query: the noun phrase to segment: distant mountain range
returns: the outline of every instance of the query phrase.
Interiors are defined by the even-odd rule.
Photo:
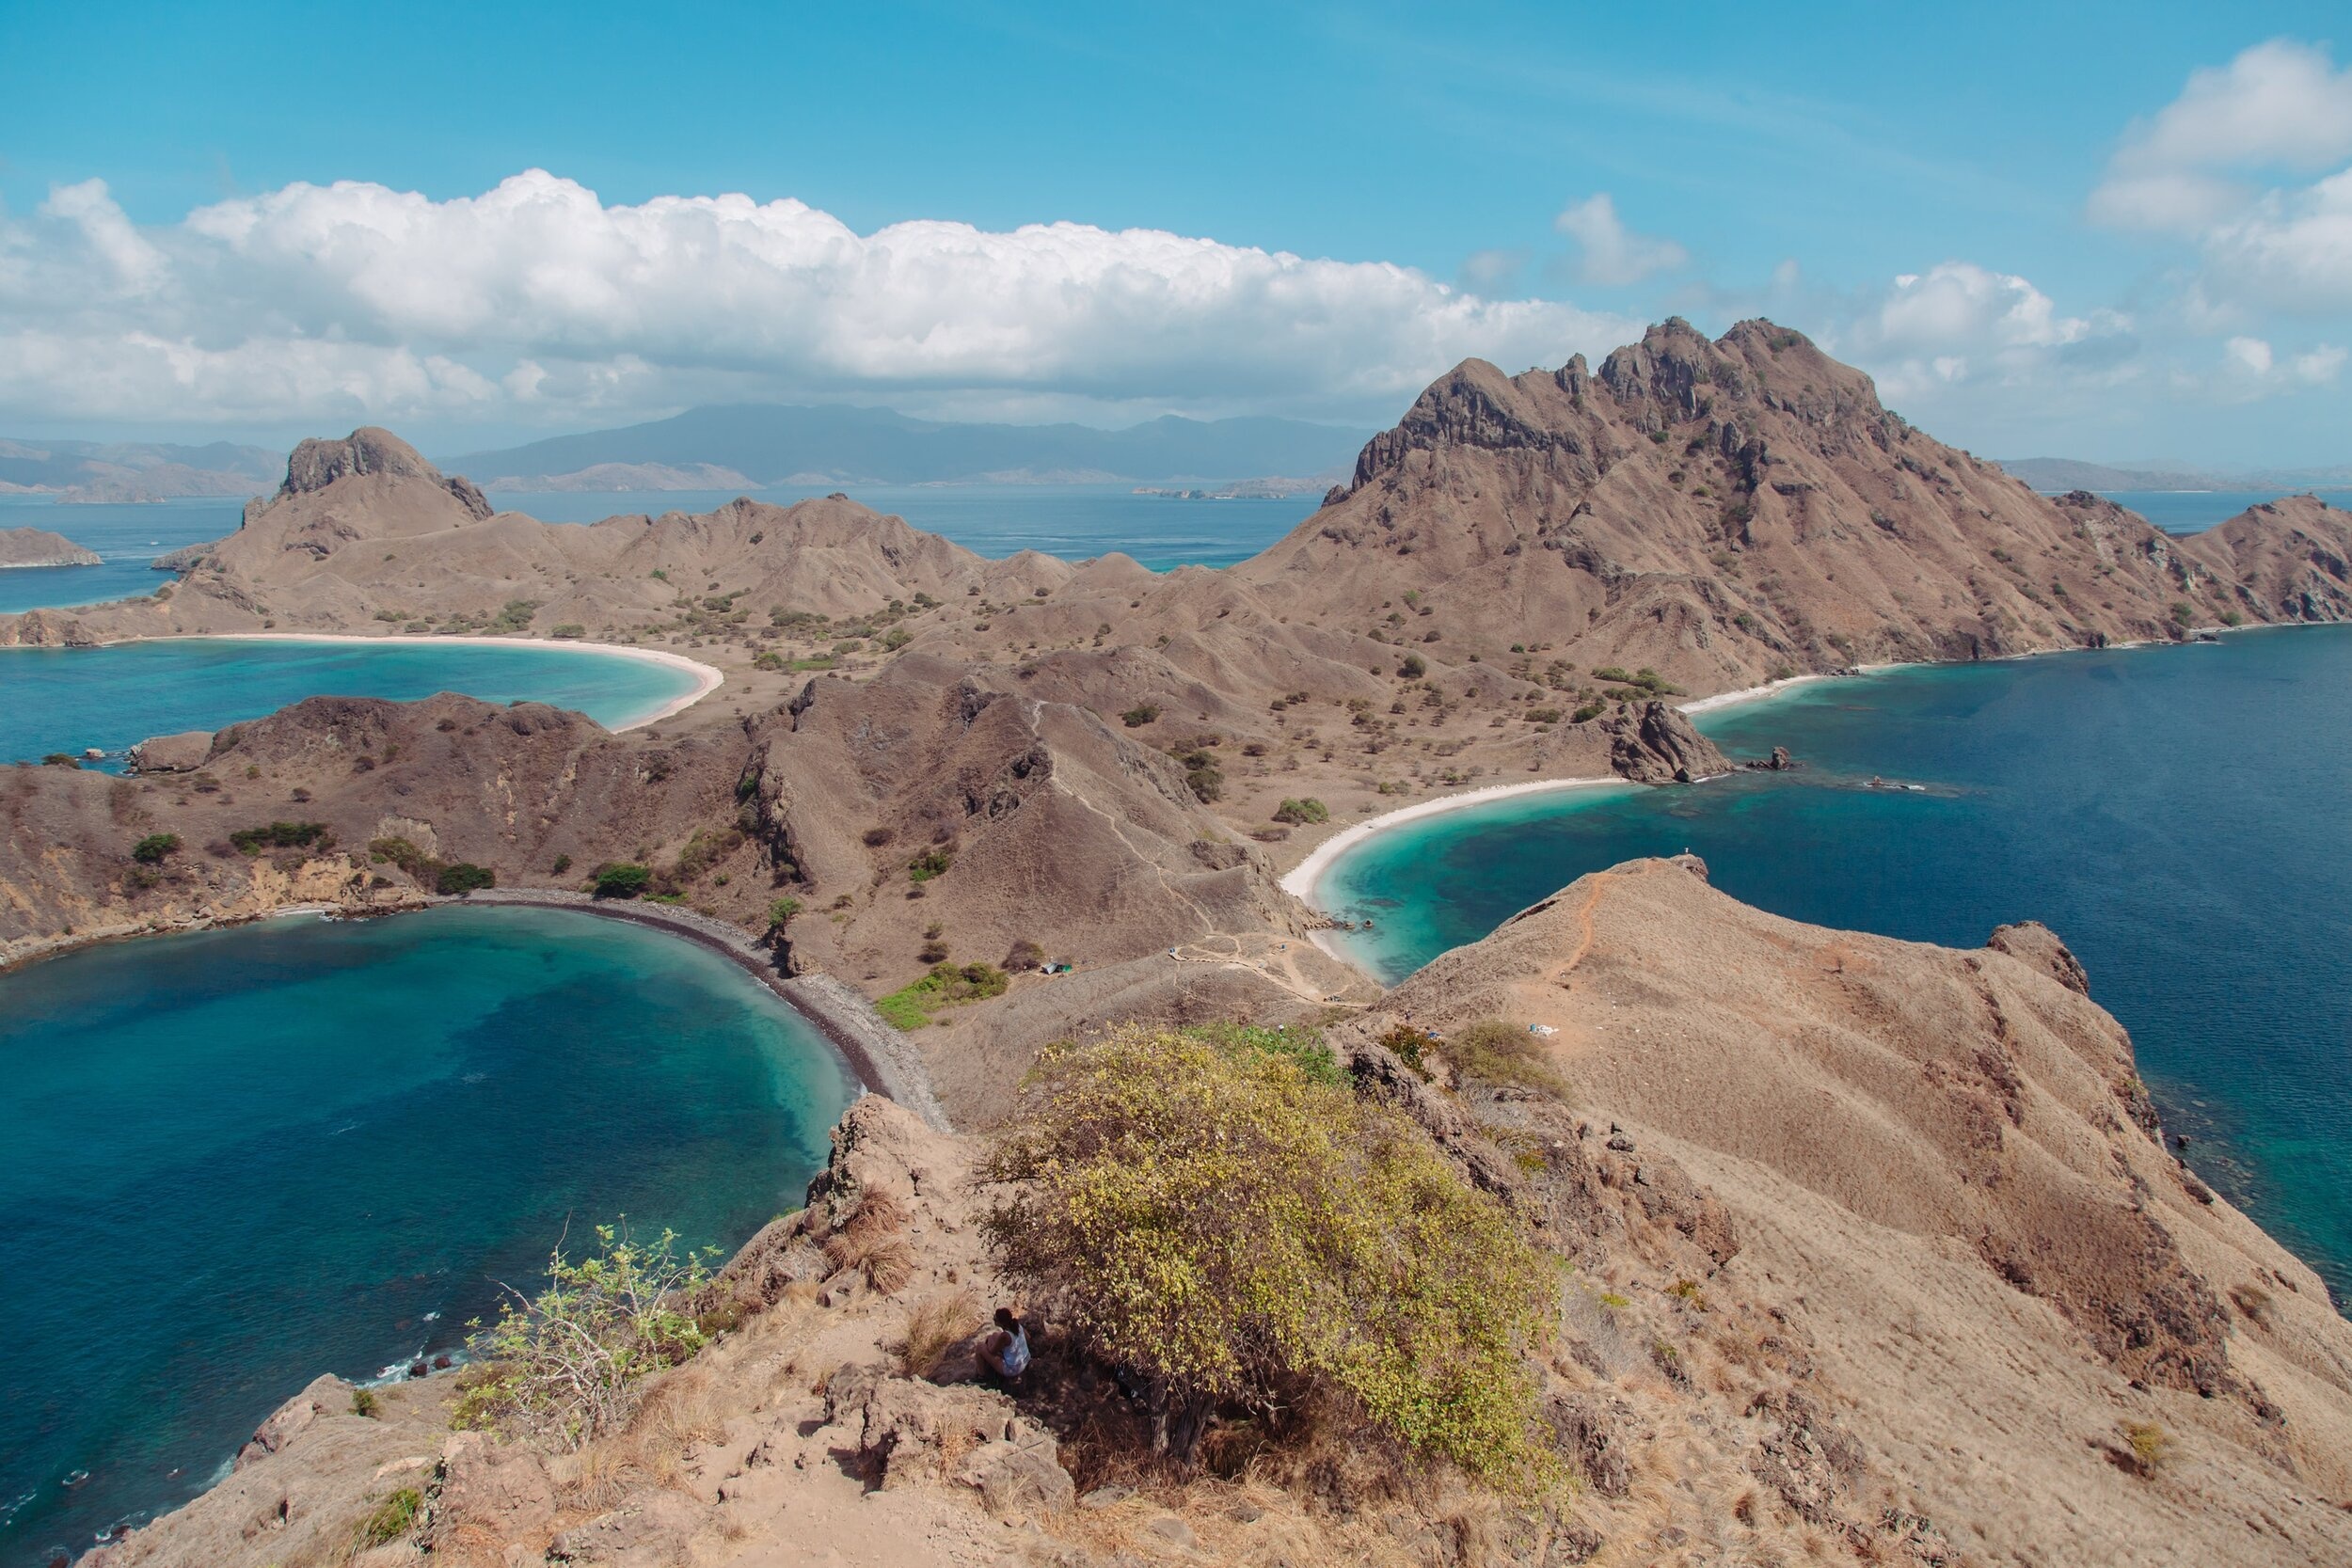
[[[1371,433],[1285,419],[1242,418],[1204,421],[1171,416],[1115,431],[1073,424],[1031,425],[929,421],[882,408],[841,405],[723,405],[693,408],[668,420],[453,456],[442,465],[491,489],[691,489],[818,483],[916,483],[956,482],[1064,483],[1135,481],[1225,482],[1268,475],[1343,475]]]
[[[267,449],[219,442],[195,446],[162,443],[100,443],[82,441],[22,441],[0,438],[0,493],[52,493],[66,502],[139,502],[186,497],[244,497],[274,487],[284,471],[284,454]]]
[[[2352,487],[2352,464],[2308,469],[2211,470],[2179,466],[2110,466],[2069,459],[2046,457],[1999,461],[1999,467],[2035,489],[2051,494],[2079,489],[2096,492],[2122,491],[2299,490]]]

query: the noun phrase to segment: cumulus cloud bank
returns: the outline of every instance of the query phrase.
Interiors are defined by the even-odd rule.
[[[2127,133],[2089,202],[2090,214],[2101,223],[2187,238],[2204,253],[2195,295],[2201,311],[2217,322],[2270,309],[2322,316],[2352,309],[2352,69],[2336,70],[2324,49],[2279,39],[2247,49],[2226,66],[2197,71],[2172,103]]]
[[[244,420],[581,414],[698,401],[907,392],[1047,394],[1110,404],[1358,411],[1395,402],[1469,355],[1518,367],[1601,351],[1637,333],[1639,325],[1551,300],[1484,298],[1396,264],[1314,260],[1158,231],[1056,223],[994,233],[950,222],[901,222],[865,235],[801,201],[675,196],[611,207],[577,182],[532,169],[478,197],[440,200],[365,182],[301,183],[199,209],[171,226],[135,226],[97,181],[59,188],[27,219],[0,218],[0,413],[103,420]]]

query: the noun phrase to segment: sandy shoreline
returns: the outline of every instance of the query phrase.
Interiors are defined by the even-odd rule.
[[[1319,912],[1329,913],[1316,897],[1319,881],[1339,859],[1376,834],[1416,820],[1506,798],[1529,794],[1627,783],[1613,775],[1547,780],[1477,787],[1397,809],[1350,826],[1323,842],[1279,881],[1281,888]],[[1808,673],[1698,699],[1679,705],[1681,713],[1693,715],[1773,697],[1805,684],[1849,677],[1834,674]],[[1321,941],[1322,933],[1317,933],[1318,944],[1345,961],[1345,956]]]
[[[1628,783],[1614,775],[1546,780],[1477,787],[1384,813],[1346,828],[1323,842],[1279,881],[1281,888],[1320,912],[1327,912],[1316,900],[1317,882],[1339,858],[1375,835],[1412,821],[1506,798],[1542,792],[1568,790]]]
[[[668,666],[692,674],[696,688],[651,713],[613,727],[616,732],[643,727],[677,714],[722,687],[724,676],[718,669],[670,651],[627,645],[568,640],[472,636],[372,636],[350,634],[261,631],[123,639],[107,646],[137,641],[263,641],[323,643],[355,643],[403,646],[464,646],[529,647],[566,651],[576,650],[606,654]]]

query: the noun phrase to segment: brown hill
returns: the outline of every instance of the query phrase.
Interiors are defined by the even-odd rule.
[[[1773,674],[1873,662],[1960,658],[2178,636],[2187,626],[2299,617],[2202,541],[2173,541],[2134,515],[2081,493],[2050,501],[1974,456],[1932,440],[1881,405],[1868,378],[1770,322],[1742,322],[1713,342],[1677,319],[1589,370],[1580,356],[1559,371],[1510,376],[1470,360],[1426,390],[1399,426],[1366,445],[1351,482],[1287,539],[1233,572],[1304,610],[1359,616],[1410,586],[1422,590],[1451,657],[1544,642],[1585,667],[1648,665],[1699,693],[1748,686]],[[2249,514],[2235,534],[2271,541],[2286,519]],[[2352,540],[2352,516],[2333,513],[2312,520],[2320,537]],[[2324,619],[2341,615],[2340,600],[2317,595],[2312,608]]]
[[[1752,910],[1710,889],[1694,860],[1634,862],[1579,880],[1476,943],[1443,956],[1394,990],[1364,1036],[1397,1019],[1443,1033],[1495,1015],[1554,1028],[1549,1056],[1572,1085],[1580,1119],[1629,1160],[1675,1161],[1731,1216],[1742,1248],[1703,1285],[1708,1300],[1742,1300],[1804,1332],[1845,1431],[1971,1560],[2162,1563],[2331,1561],[2352,1553],[2352,1333],[2313,1275],[2168,1153],[2122,1028],[2087,998],[2081,966],[2040,926],[2004,927],[1976,954],[1813,927]],[[2133,1431],[2170,1457],[2148,1465],[2131,1448]],[[1654,1269],[1627,1295],[1671,1286]]]
[[[0,528],[0,567],[22,567],[101,564],[102,558],[59,534],[24,526],[21,528]]]

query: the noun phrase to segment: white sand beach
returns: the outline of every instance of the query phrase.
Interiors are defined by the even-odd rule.
[[[206,634],[200,640],[270,641],[336,644],[352,643],[406,646],[521,646],[565,651],[588,651],[665,665],[691,673],[696,683],[694,689],[644,716],[615,728],[622,731],[643,727],[679,713],[722,687],[724,677],[718,669],[670,651],[627,645],[567,640],[471,636],[373,636],[275,631]],[[128,640],[133,641],[199,640],[191,637]]]

